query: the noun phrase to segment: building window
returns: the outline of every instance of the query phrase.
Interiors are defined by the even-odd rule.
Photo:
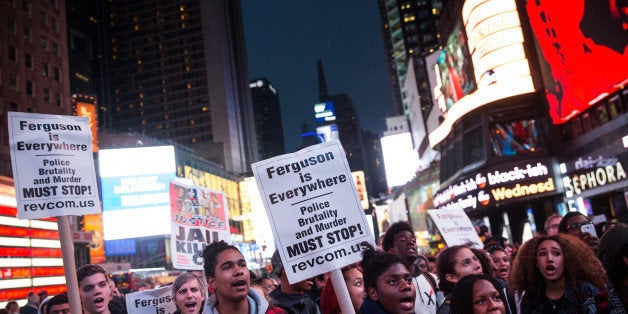
[[[16,47],[12,45],[8,45],[8,56],[9,60],[14,61],[12,62],[17,62],[17,49]]]
[[[14,73],[9,73],[9,86],[12,90],[17,91],[19,91],[18,82],[18,75]]]
[[[30,96],[33,96],[33,82],[29,80],[26,80],[25,82],[25,86],[26,94]]]
[[[42,75],[46,77],[49,77],[49,63],[44,61],[43,63],[42,61]]]
[[[17,24],[15,20],[16,19],[10,18],[7,19],[7,24],[9,33],[14,34],[12,35],[17,35]]]
[[[22,3],[22,9],[23,13],[29,15],[27,16],[31,16],[31,5],[30,1],[28,1],[24,0]]]
[[[45,12],[44,11],[40,11],[39,14],[39,18],[41,25],[45,27],[47,23],[47,17]]]
[[[48,88],[43,88],[43,100],[48,103],[50,103],[50,89]]]
[[[56,18],[52,18],[51,20],[51,24],[52,28],[53,29],[55,33],[59,33],[59,29],[58,20]]]
[[[525,154],[529,154],[539,150],[540,144],[539,133],[537,128],[535,119],[528,118],[513,121],[496,123],[491,125],[490,136],[493,153],[498,157],[505,156],[511,156]]]
[[[25,40],[29,42],[30,43],[32,43],[32,31],[30,27],[26,26],[24,26],[24,33],[23,35]]]
[[[42,36],[41,39],[41,48],[46,51],[48,51],[49,47],[48,38],[46,36]]]
[[[32,55],[29,53],[25,53],[25,58],[24,63],[25,61],[25,66],[30,69],[33,69],[33,64]]]
[[[19,111],[19,107],[18,103],[11,101],[9,103],[9,110],[12,111]]]
[[[60,57],[59,44],[57,42],[53,42],[52,45],[52,50],[54,55],[58,57]]]
[[[60,71],[58,67],[54,67],[53,70],[53,77],[55,81],[60,81]]]
[[[55,92],[55,104],[60,107],[61,105],[62,107],[62,103],[61,94],[57,92]]]

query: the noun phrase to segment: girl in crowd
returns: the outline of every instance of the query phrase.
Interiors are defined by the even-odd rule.
[[[362,262],[364,282],[367,297],[364,300],[360,308],[360,313],[368,314],[391,313],[395,314],[400,313],[406,313],[410,314],[414,313],[414,306],[416,294],[411,275],[409,271],[402,261],[395,255],[380,251],[375,251],[369,244],[364,243],[363,258]]]
[[[480,314],[492,312],[498,312],[502,314],[510,313],[506,304],[506,296],[502,290],[500,284],[493,277],[482,274],[478,275],[469,275],[462,278],[454,288],[452,293],[451,314],[464,314],[471,313],[471,308],[474,314]]]
[[[185,313],[190,314],[198,314],[202,312],[205,296],[206,289],[197,275],[188,272],[180,275],[174,280],[172,288],[173,300],[177,309],[174,313],[179,314]]]
[[[437,270],[439,278],[439,287],[445,295],[445,300],[438,310],[438,314],[445,314],[449,313],[451,300],[451,293],[456,283],[466,275],[477,274],[482,274],[483,270],[481,261],[471,249],[463,245],[455,245],[447,248],[438,255],[437,264]]]
[[[358,312],[366,295],[364,288],[364,285],[362,271],[355,265],[349,265],[341,269],[355,313]],[[326,314],[337,314],[341,313],[341,309],[335,293],[333,285],[329,277],[321,293],[320,304],[321,313]]]
[[[489,253],[493,263],[494,271],[494,277],[503,280],[507,283],[510,270],[510,261],[509,256],[505,249],[499,246],[495,245],[487,248],[487,252]]]
[[[594,298],[604,286],[607,278],[603,269],[596,257],[586,244],[572,236],[563,234],[533,238],[522,245],[514,261],[509,278],[510,291],[515,291],[521,302],[518,309],[520,313],[596,313],[596,304]]]

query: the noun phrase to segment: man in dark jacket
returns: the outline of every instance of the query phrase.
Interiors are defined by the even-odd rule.
[[[270,296],[275,306],[282,308],[291,314],[319,314],[320,312],[319,308],[309,295],[309,291],[312,289],[313,283],[312,281],[308,280],[301,281],[294,284],[289,284],[287,276],[278,252],[276,250],[271,259],[271,264],[275,273],[280,279],[280,285],[268,295]]]

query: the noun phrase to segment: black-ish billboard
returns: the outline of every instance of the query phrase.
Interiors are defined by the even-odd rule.
[[[546,159],[538,159],[482,170],[459,179],[436,193],[433,199],[434,206],[439,209],[456,208],[463,208],[466,212],[508,202],[537,196],[553,194],[556,190],[551,161]]]

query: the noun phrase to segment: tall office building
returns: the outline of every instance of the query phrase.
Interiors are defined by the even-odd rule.
[[[425,117],[432,106],[432,99],[424,57],[428,54],[439,49],[439,36],[436,23],[440,16],[443,4],[443,0],[423,0],[419,1],[403,0],[379,0],[380,15],[382,22],[382,35],[388,61],[390,81],[393,88],[393,108],[396,115],[408,115],[409,108],[412,104],[407,101],[402,88],[408,69],[409,60],[413,59],[414,72],[419,92],[420,104]]]
[[[148,0],[123,1],[109,1],[108,27],[110,51],[109,60],[112,94],[110,107],[113,127],[120,130],[132,130],[160,139],[168,139],[191,148],[200,156],[224,166],[226,170],[241,173],[247,172],[250,164],[258,159],[253,108],[250,93],[240,2],[227,0],[207,1],[195,0],[180,2],[156,2]]]
[[[282,122],[278,91],[275,88],[267,79],[262,78],[251,81],[250,85],[255,116],[255,122],[260,159],[267,159],[278,155],[285,154],[285,148]]]
[[[40,1],[10,0],[0,2],[0,18],[2,25],[0,32],[0,116],[3,122],[7,120],[7,111],[15,111],[69,115],[72,111],[69,96],[68,59],[67,54],[65,1]],[[0,130],[1,147],[0,152],[0,176],[12,177],[12,172],[7,129],[3,126]]]

